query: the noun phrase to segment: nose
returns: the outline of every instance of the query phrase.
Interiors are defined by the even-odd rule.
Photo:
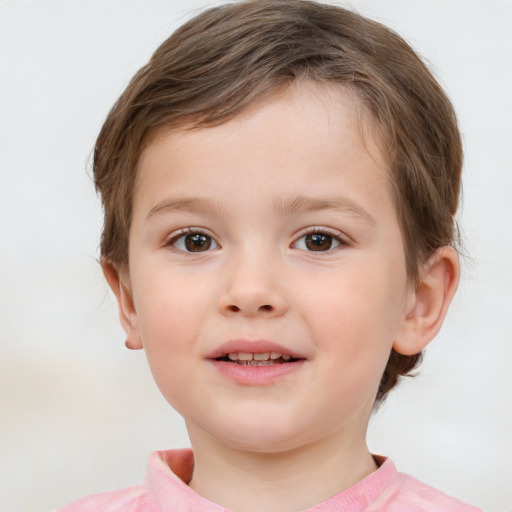
[[[247,258],[241,258],[236,262],[226,262],[224,288],[218,300],[218,307],[220,312],[225,315],[232,316],[256,317],[260,316],[265,318],[278,317],[284,315],[288,309],[288,304],[282,284],[277,278],[278,273],[274,265],[269,259],[253,255]]]

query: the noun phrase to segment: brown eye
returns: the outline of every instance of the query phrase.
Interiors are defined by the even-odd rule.
[[[343,245],[347,245],[341,237],[342,235],[331,234],[327,231],[322,231],[318,230],[301,236],[293,245],[294,248],[304,251],[313,252],[327,252],[335,249]]]
[[[212,243],[212,239],[208,236],[200,233],[190,234],[184,237],[184,244],[187,251],[192,252],[199,252],[206,251],[211,248]]]
[[[165,245],[170,246],[179,251],[186,253],[195,252],[193,253],[203,252],[220,249],[220,247],[213,237],[203,232],[192,232],[190,227],[179,231],[182,231],[173,237]]]
[[[305,245],[309,251],[324,251],[328,250],[332,247],[333,241],[333,237],[327,234],[321,233],[314,233],[305,236]]]

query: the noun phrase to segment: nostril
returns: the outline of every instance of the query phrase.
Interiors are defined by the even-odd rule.
[[[247,315],[251,316],[260,314],[267,315],[280,314],[280,307],[273,304],[263,304],[259,306],[256,304],[243,304],[237,305],[229,302],[226,304],[222,304],[220,310],[225,314],[234,314],[232,313]]]

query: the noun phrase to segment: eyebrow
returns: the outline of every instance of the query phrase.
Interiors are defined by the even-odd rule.
[[[189,213],[201,213],[222,212],[224,209],[223,205],[209,198],[197,197],[191,197],[189,198],[169,198],[162,201],[155,205],[149,212],[146,217],[147,220],[154,216],[164,213],[180,212]]]
[[[375,219],[362,207],[357,203],[346,197],[332,198],[326,199],[303,196],[299,196],[289,200],[280,199],[274,202],[273,207],[275,215],[283,217],[298,214],[326,210],[333,210],[351,214],[374,226],[376,225]],[[221,212],[225,209],[223,204],[206,197],[188,197],[184,198],[169,198],[160,202],[152,208],[146,216],[146,220],[163,213],[181,212],[186,213],[206,213]]]
[[[274,205],[274,210],[277,215],[284,216],[295,214],[305,213],[314,211],[331,210],[335,210],[344,213],[348,213],[360,218],[372,225],[376,225],[376,221],[362,206],[350,199],[345,197],[340,197],[327,199],[319,198],[315,198],[304,196],[299,196],[292,200],[278,200]]]

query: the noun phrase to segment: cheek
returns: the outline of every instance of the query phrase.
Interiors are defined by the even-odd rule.
[[[207,287],[201,279],[192,277],[185,272],[170,272],[166,264],[149,263],[146,268],[151,268],[151,272],[143,272],[134,283],[134,297],[142,339],[147,345],[160,344],[169,344],[169,340],[173,340],[173,344],[188,339],[199,325],[205,310],[209,307],[211,300],[207,292]],[[140,302],[136,299],[140,297]]]
[[[398,321],[404,296],[401,284],[403,280],[399,278],[395,279],[390,269],[382,269],[374,270],[371,265],[365,265],[361,271],[354,271],[350,270],[339,276],[329,276],[321,286],[322,293],[306,293],[300,297],[319,332],[329,333],[322,337],[327,340],[335,340],[341,336],[346,339],[348,344],[358,348],[363,343],[379,343],[391,337]]]
[[[369,411],[373,405],[380,381],[388,360],[393,341],[389,327],[384,316],[378,317],[378,309],[368,308],[368,301],[359,301],[357,295],[338,302],[338,307],[326,308],[324,303],[322,323],[317,328],[316,338],[319,351],[319,357],[323,360],[321,365],[325,374],[317,392],[319,396],[324,395],[328,405],[333,403],[338,404],[339,414],[343,411]]]
[[[165,278],[165,274],[160,273],[158,280],[147,278],[140,281],[141,287],[134,287],[134,295],[140,334],[149,365],[156,381],[165,396],[182,381],[187,370],[187,362],[194,358],[197,352],[197,341],[205,315],[209,308],[210,303],[203,290],[199,287],[190,285],[190,282],[177,278]],[[137,295],[144,298],[137,302]]]
[[[387,362],[400,316],[403,295],[401,283],[404,279],[395,270],[369,264],[363,266],[361,271],[356,270],[348,272],[336,280],[332,279],[325,283],[324,293],[304,296],[302,300],[307,302],[309,312],[311,335],[333,372],[342,371],[344,382],[360,384],[366,379],[371,387],[378,382]]]

